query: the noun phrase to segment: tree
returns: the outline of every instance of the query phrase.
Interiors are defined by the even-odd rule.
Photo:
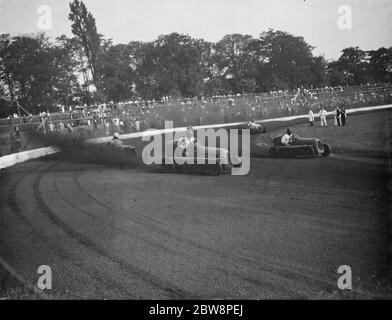
[[[56,99],[59,103],[66,105],[70,105],[77,101],[81,102],[88,101],[88,92],[82,88],[78,80],[80,73],[83,73],[83,68],[80,59],[80,46],[78,40],[75,38],[68,38],[64,35],[56,38],[56,42],[53,47],[53,62],[56,67],[56,75],[53,80],[53,89],[55,93]]]
[[[369,58],[369,70],[371,74],[373,81],[378,82],[392,82],[392,47],[388,48],[382,47],[377,50],[373,50],[368,52]]]
[[[114,101],[119,101],[131,98],[133,94],[133,86],[135,79],[135,73],[132,67],[133,64],[131,47],[121,44],[113,46],[111,41],[105,41],[103,45],[101,60],[102,86],[102,89],[107,98]]]
[[[1,95],[1,99],[2,109],[7,108],[8,113],[10,113],[12,107],[16,107],[16,104],[14,90],[14,82],[12,78],[9,62],[11,60],[9,47],[11,42],[10,35],[8,34],[0,34],[0,75]],[[7,89],[4,88],[7,87]]]
[[[33,37],[24,36],[13,37],[8,48],[9,56],[7,60],[8,70],[13,81],[13,93],[18,99],[21,105],[34,111],[43,106],[47,107],[53,105],[52,86],[52,80],[56,75],[55,65],[53,63],[52,49],[47,37],[43,34],[39,34]]]
[[[175,97],[186,97],[195,96],[203,94],[204,88],[204,81],[209,75],[208,67],[211,50],[210,44],[200,39],[194,39],[189,36],[176,33],[159,36],[157,40],[152,42],[144,43],[131,42],[128,46],[130,47],[131,65],[134,72],[132,73],[136,87],[136,91],[142,96],[149,99],[158,98],[169,95]]]
[[[250,35],[232,34],[227,35],[214,46],[215,51],[212,58],[216,65],[217,73],[217,77],[224,77],[226,80],[232,92],[255,91],[254,82],[254,70],[253,57],[251,49],[251,46],[253,39]]]
[[[131,66],[135,73],[135,78],[136,90],[139,95],[147,99],[152,99],[158,96],[157,91],[157,77],[158,79],[157,71],[157,59],[153,42],[144,43],[136,42],[132,42],[128,44],[130,52],[130,56],[132,61]]]
[[[87,60],[87,64],[91,74],[95,86],[99,91],[101,83],[100,72],[98,61],[101,45],[101,40],[102,36],[98,34],[96,26],[95,19],[87,9],[85,5],[82,1],[74,0],[70,5],[70,11],[69,18],[72,22],[72,32],[81,42]]]
[[[55,104],[72,104],[75,97],[81,97],[81,89],[78,80],[78,75],[79,63],[76,58],[78,47],[73,39],[69,39],[64,36],[57,38],[57,42],[53,43],[43,34],[25,35],[11,38],[7,35],[0,35],[0,81],[2,89],[2,104],[5,105],[4,101],[8,101],[9,106],[13,106],[13,112],[16,112],[17,101],[23,108],[33,112],[55,109]]]
[[[368,58],[366,52],[362,50],[357,47],[350,47],[342,50],[342,54],[338,60],[334,62],[329,65],[329,73],[334,76],[330,79],[334,81],[339,80],[342,82],[339,84],[350,85],[357,85],[369,82],[372,79],[369,76],[369,67]]]
[[[176,33],[160,36],[154,43],[155,52],[157,56],[155,63],[158,76],[158,92],[159,96],[170,95],[177,90],[184,97],[200,95],[203,90],[203,79],[207,76],[203,67],[203,50],[205,43],[200,40],[194,39],[189,36]]]
[[[258,85],[261,90],[282,89],[288,89],[301,86],[322,85],[324,80],[325,64],[322,57],[314,57],[312,53],[313,47],[306,43],[303,37],[298,37],[282,31],[275,31],[271,29],[260,34],[259,41],[257,45],[256,56],[258,73],[257,78]]]

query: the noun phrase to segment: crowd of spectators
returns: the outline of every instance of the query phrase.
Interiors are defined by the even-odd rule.
[[[188,98],[177,99],[167,96],[157,101],[137,99],[130,101],[114,102],[71,107],[59,106],[59,113],[51,114],[44,112],[39,115],[39,120],[44,131],[72,131],[76,127],[82,127],[92,131],[100,130],[107,135],[111,135],[115,132],[126,133],[141,131],[153,128],[160,129],[164,127],[166,121],[173,121],[174,126],[202,125],[220,123],[243,122],[253,119],[263,119],[309,113],[310,108],[317,114],[320,110],[333,111],[338,107],[347,109],[357,107],[392,103],[392,84],[369,84],[360,86],[351,87],[299,88],[295,90],[280,90],[259,94],[248,94],[224,95],[208,97]],[[32,122],[30,116],[27,122]],[[23,121],[26,122],[26,116]]]

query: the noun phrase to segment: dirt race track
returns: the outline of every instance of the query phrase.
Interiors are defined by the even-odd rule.
[[[31,161],[1,172],[0,254],[24,278],[35,283],[38,277],[37,267],[44,264],[51,266],[53,274],[53,290],[47,293],[53,298],[167,298],[171,299],[194,298],[229,298],[252,299],[275,298],[316,298],[385,297],[390,288],[388,281],[391,269],[390,252],[390,234],[387,163],[380,161],[351,161],[342,157],[307,159],[251,159],[251,173],[246,176],[219,176],[175,174],[152,172],[141,169],[123,169],[54,159]],[[343,294],[337,287],[339,265],[349,265],[353,271],[352,292]]]

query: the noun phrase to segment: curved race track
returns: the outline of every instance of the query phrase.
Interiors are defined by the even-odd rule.
[[[0,254],[22,277],[36,283],[38,266],[45,264],[53,267],[53,290],[49,294],[55,298],[245,298],[320,298],[337,297],[337,268],[341,265],[350,265],[353,273],[353,288],[367,295],[383,295],[390,267],[389,216],[387,164],[382,162],[350,161],[344,157],[308,159],[252,159],[250,175],[242,176],[223,175],[216,177],[205,175],[168,174],[138,169],[123,169],[57,160],[38,160],[19,165],[0,173],[1,186]]]

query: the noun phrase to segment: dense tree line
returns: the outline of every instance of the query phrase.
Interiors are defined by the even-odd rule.
[[[52,41],[44,34],[24,35],[12,37],[7,34],[0,34],[0,113],[5,114],[15,112],[17,102],[31,112],[48,109],[57,104],[71,105],[95,102],[116,101],[138,97],[145,99],[159,99],[163,96],[182,97],[208,96],[222,94],[255,92],[313,86],[318,87],[328,85],[354,85],[372,82],[392,82],[392,48],[379,48],[378,50],[364,51],[357,47],[343,49],[340,59],[328,62],[323,56],[314,56],[312,52],[313,48],[303,38],[281,31],[270,30],[263,32],[256,38],[249,35],[233,34],[226,35],[217,44],[176,33],[160,36],[155,41],[147,42],[132,41],[127,44],[113,44],[110,39],[105,39],[97,30],[94,18],[81,1],[75,0],[70,4],[69,20],[71,20],[73,37],[61,36]]]

